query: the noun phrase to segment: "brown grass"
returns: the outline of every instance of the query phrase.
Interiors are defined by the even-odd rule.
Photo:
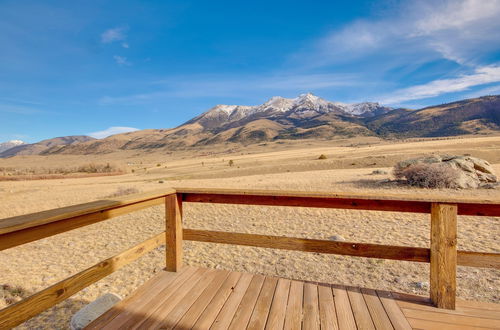
[[[478,138],[377,145],[352,147],[333,145],[331,141],[293,148],[285,144],[271,144],[256,151],[255,146],[229,154],[197,155],[187,151],[167,156],[163,153],[139,154],[132,153],[74,156],[62,155],[47,157],[16,157],[0,160],[2,166],[20,167],[35,164],[48,167],[71,166],[82,163],[121,163],[129,174],[118,177],[93,177],[85,179],[14,182],[0,182],[0,218],[18,215],[100,199],[114,194],[122,187],[135,187],[143,192],[171,187],[256,189],[370,193],[377,196],[387,193],[425,198],[469,197],[500,200],[500,189],[453,190],[447,189],[419,189],[394,182],[380,183],[381,179],[389,179],[390,175],[370,176],[376,168],[387,172],[396,162],[435,153],[468,154],[491,161],[496,171],[500,173],[500,138]],[[192,203],[185,203],[183,221],[186,228],[325,239],[339,234],[347,240],[366,243],[429,247],[429,215],[397,212],[370,212],[349,210]],[[429,281],[429,264],[339,256],[185,241],[184,264],[291,278],[398,291],[428,296],[427,288],[415,284]],[[160,205],[0,252],[1,284],[8,284],[12,287],[22,286],[27,293],[36,292],[165,230],[165,209]],[[157,249],[22,325],[19,329],[43,329],[66,328],[72,315],[87,303],[109,291],[125,297],[165,266],[165,249]],[[458,249],[500,253],[498,218],[461,216],[458,220]],[[498,270],[467,267],[457,267],[458,297],[462,299],[500,302],[500,274]],[[328,155],[328,161],[316,161],[320,154]],[[237,165],[229,168],[228,159],[233,159]],[[0,308],[8,304],[0,299]],[[160,162],[169,168],[155,166]]]
[[[117,175],[125,174],[125,171],[121,168],[115,165],[109,163],[103,164],[88,163],[73,167],[33,167],[26,168],[20,167],[0,167],[0,181],[16,181],[35,180],[58,179],[76,178],[102,176]]]
[[[133,187],[118,187],[116,191],[111,194],[106,196],[106,198],[120,197],[121,196],[139,193],[140,192],[137,188]]]
[[[56,174],[22,175],[0,176],[0,181],[19,181],[40,180],[66,179],[83,178],[95,177],[106,176],[113,176],[122,175],[126,172],[109,172],[107,173],[85,173],[63,174]]]

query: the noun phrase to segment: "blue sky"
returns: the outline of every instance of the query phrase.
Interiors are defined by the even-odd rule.
[[[92,1],[46,1],[0,0],[0,140],[21,139],[31,142],[58,136],[88,134],[100,137],[132,128],[172,128],[217,104],[259,104],[276,95],[294,97],[301,93],[311,92],[332,101],[349,102],[377,101],[387,105],[415,108],[489,94],[500,94],[500,0],[398,1]]]

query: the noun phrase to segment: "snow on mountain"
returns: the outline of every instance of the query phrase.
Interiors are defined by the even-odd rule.
[[[387,112],[393,110],[392,108],[382,106],[378,103],[374,102],[362,102],[364,103],[350,104],[346,104],[344,111],[352,115],[357,116],[372,116]]]
[[[2,143],[0,143],[0,153],[4,151],[8,150],[14,147],[25,144],[25,142],[20,140],[12,140]]]
[[[341,115],[360,117],[370,117],[393,110],[391,108],[385,107],[373,102],[368,102],[352,104],[348,104],[337,102],[331,102],[315,95],[311,93],[302,94],[295,98],[286,98],[278,96],[274,96],[264,103],[256,106],[222,105],[217,105],[206,112],[188,122],[189,123],[199,122],[204,128],[214,128],[223,124],[240,120],[250,116],[258,116],[260,117],[282,115],[290,115],[296,118],[304,118],[329,113],[335,113]]]

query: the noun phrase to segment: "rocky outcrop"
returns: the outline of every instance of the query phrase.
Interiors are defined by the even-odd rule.
[[[456,170],[457,174],[454,184],[455,187],[460,188],[477,188],[482,187],[489,188],[492,184],[497,182],[497,178],[491,165],[485,160],[479,158],[468,156],[432,155],[434,156],[417,158],[403,161],[397,164],[395,168],[396,177],[398,172],[402,172],[406,169],[413,165],[420,164],[441,164]]]

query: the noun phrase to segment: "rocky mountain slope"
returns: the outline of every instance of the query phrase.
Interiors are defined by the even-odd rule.
[[[377,134],[383,136],[391,135],[399,137],[425,137],[450,136],[479,133],[491,133],[500,131],[500,96],[488,96],[429,107],[414,111],[398,111],[383,115],[376,116],[365,121],[366,127],[373,131]]]
[[[229,145],[233,144],[246,145],[268,141],[310,139],[331,139],[361,136],[374,136],[382,138],[397,138],[420,137],[451,136],[467,134],[500,134],[500,96],[488,96],[424,108],[419,110],[390,108],[371,102],[348,104],[328,101],[309,93],[293,98],[273,97],[263,104],[255,106],[227,105],[219,105],[173,129],[150,129],[115,135],[99,140],[81,136],[70,143],[59,143],[55,145],[47,145],[46,140],[33,145],[25,145],[13,148],[0,154],[0,158],[21,154],[96,154],[113,152],[123,150],[151,151],[158,150],[174,150],[197,147],[201,148],[216,145]]]

